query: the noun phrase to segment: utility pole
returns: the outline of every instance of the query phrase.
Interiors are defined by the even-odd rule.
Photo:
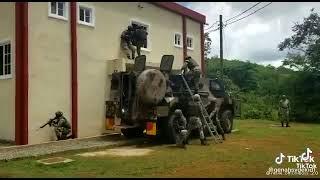
[[[221,80],[223,76],[223,28],[222,15],[219,16],[220,22],[220,68],[221,68],[220,70],[221,72],[220,71],[221,75],[220,73],[221,78],[220,76]]]

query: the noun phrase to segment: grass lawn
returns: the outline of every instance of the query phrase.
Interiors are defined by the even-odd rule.
[[[274,127],[273,124],[280,124],[276,122],[259,120],[239,120],[235,122],[235,128],[240,130],[232,134],[227,135],[227,141],[221,144],[214,144],[211,140],[209,146],[200,146],[200,141],[196,139],[192,140],[187,150],[175,148],[171,145],[151,145],[147,147],[154,150],[151,154],[140,157],[115,157],[111,156],[95,157],[83,157],[74,155],[82,151],[74,151],[39,157],[14,160],[8,162],[0,161],[0,177],[267,177],[266,172],[270,166],[275,168],[292,166],[292,164],[285,163],[278,166],[274,161],[281,152],[287,155],[293,155],[298,156],[309,147],[313,152],[315,162],[320,166],[320,125],[314,124],[291,123],[291,128]],[[39,159],[60,156],[76,160],[70,163],[46,166],[35,162]],[[320,174],[320,167],[316,169]]]

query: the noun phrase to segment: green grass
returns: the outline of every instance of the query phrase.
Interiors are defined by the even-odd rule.
[[[273,167],[278,167],[274,162],[275,157],[281,152],[288,155],[300,155],[307,147],[311,148],[314,154],[317,165],[319,165],[320,153],[320,125],[314,124],[310,124],[292,123],[290,128],[273,127],[270,125],[278,123],[273,121],[251,120],[238,120],[235,125],[239,131],[227,136],[227,141],[221,144],[213,144],[213,142],[208,146],[200,146],[200,142],[196,139],[192,140],[187,150],[174,148],[172,145],[157,145],[146,147],[154,150],[151,154],[141,157],[114,157],[110,156],[86,158],[74,155],[82,151],[74,151],[39,157],[14,160],[8,162],[0,161],[0,177],[267,177],[265,173],[271,165]],[[35,162],[39,159],[57,156],[62,156],[76,161],[70,163],[46,166]],[[279,167],[288,167],[290,164],[284,164]]]

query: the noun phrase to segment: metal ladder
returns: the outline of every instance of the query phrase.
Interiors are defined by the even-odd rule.
[[[200,109],[201,115],[202,117],[200,118],[202,122],[205,125],[203,125],[208,131],[210,135],[216,143],[218,142],[222,142],[222,140],[219,134],[218,134],[216,126],[214,125],[212,121],[209,117],[209,115],[207,111],[204,106],[202,101],[200,97]],[[189,86],[183,75],[181,73],[181,78],[182,78],[185,85],[193,102],[194,102],[193,95]]]

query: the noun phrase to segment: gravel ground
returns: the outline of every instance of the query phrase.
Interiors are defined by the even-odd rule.
[[[60,152],[72,150],[76,150],[92,148],[101,147],[123,145],[131,144],[139,141],[139,139],[128,140],[118,135],[106,136],[90,138],[80,139],[74,139],[61,141],[57,141],[46,143],[34,145],[17,146],[5,147],[0,147],[0,160],[7,160],[26,157],[35,156],[45,155]]]

